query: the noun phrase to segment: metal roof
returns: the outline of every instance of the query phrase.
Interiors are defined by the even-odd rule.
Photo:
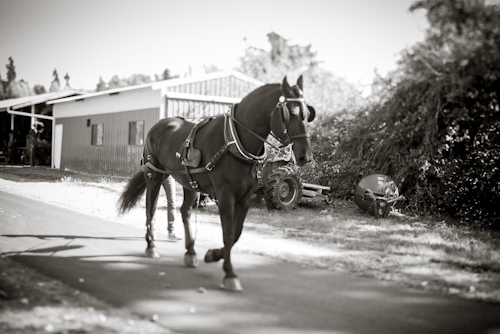
[[[134,86],[130,86],[108,90],[71,97],[56,100],[48,102],[47,104],[55,104],[99,96],[112,94],[127,91],[145,88],[150,88],[154,90],[158,90],[164,88],[193,83],[210,80],[227,77],[232,77],[260,86],[264,85],[264,83],[243,74],[237,71],[222,71],[202,75],[180,78],[170,79],[157,82],[153,82]]]
[[[43,94],[30,96],[11,99],[3,100],[0,101],[0,112],[5,111],[8,109],[18,109],[23,108],[29,106],[47,102],[53,100],[64,98],[69,96],[80,95],[83,93],[78,91],[72,90],[61,90],[63,91],[54,92]]]

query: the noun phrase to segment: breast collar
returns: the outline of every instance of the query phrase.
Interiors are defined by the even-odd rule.
[[[264,152],[260,155],[255,155],[247,151],[243,146],[240,140],[236,130],[233,118],[236,105],[233,105],[229,111],[224,115],[225,119],[224,124],[224,136],[227,146],[229,146],[229,151],[232,155],[241,160],[255,164],[262,164],[267,157],[267,151],[264,145]]]

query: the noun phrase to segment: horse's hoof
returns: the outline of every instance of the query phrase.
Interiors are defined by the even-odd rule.
[[[160,258],[160,256],[157,250],[156,251],[156,247],[151,247],[153,248],[147,248],[145,252],[147,257],[152,258]]]
[[[243,292],[244,289],[243,288],[238,278],[234,277],[235,278],[225,278],[224,277],[223,282],[220,286],[220,288],[231,292]]]
[[[215,262],[214,254],[213,250],[209,249],[211,250],[208,250],[206,254],[205,253],[204,262],[208,263],[211,262]]]
[[[191,268],[195,268],[199,266],[199,263],[196,254],[190,254],[186,253],[184,256],[184,262],[187,267]]]

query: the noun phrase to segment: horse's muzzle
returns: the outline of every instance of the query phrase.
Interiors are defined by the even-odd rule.
[[[301,156],[297,158],[297,165],[299,166],[303,166],[312,161],[312,153],[309,152],[305,155]]]

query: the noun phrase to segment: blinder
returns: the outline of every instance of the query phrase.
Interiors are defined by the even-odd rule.
[[[315,112],[314,108],[306,104],[304,98],[301,97],[297,98],[289,98],[281,96],[277,105],[271,116],[271,129],[285,146],[289,144],[293,139],[300,138],[307,138],[311,137],[308,133],[304,133],[295,135],[291,135],[288,130],[288,125],[292,114],[298,116],[303,121],[311,122],[315,116]],[[288,103],[295,103],[299,105],[288,108]]]

